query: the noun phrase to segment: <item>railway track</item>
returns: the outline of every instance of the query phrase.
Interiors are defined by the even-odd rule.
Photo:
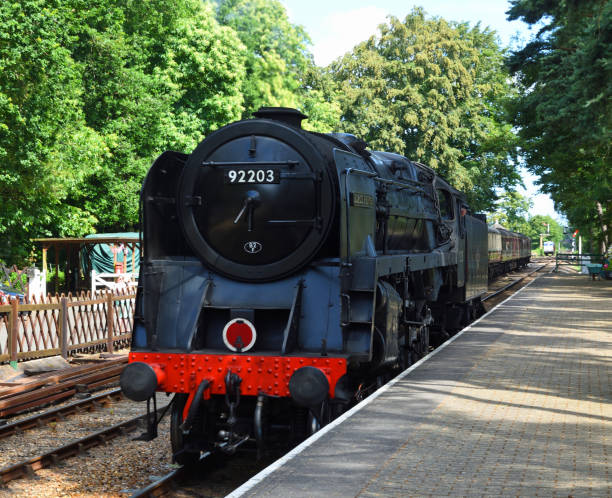
[[[483,302],[487,301],[496,297],[507,291],[522,282],[526,279],[530,277],[534,274],[539,272],[550,265],[550,262],[546,262],[535,269],[513,280],[509,283],[498,289],[484,296],[482,299]]]
[[[179,467],[162,476],[155,479],[152,483],[137,490],[131,490],[130,498],[159,497],[169,496],[175,498],[179,498],[196,496],[219,497],[225,496],[262,470],[283,456],[289,450],[273,452],[260,460],[256,460],[252,453],[239,453],[229,458],[222,455],[212,455],[207,453],[201,457],[199,465],[192,468],[186,467]]]
[[[0,468],[0,480],[5,484],[11,481],[31,474],[40,469],[54,465],[64,459],[83,454],[87,450],[95,446],[101,445],[116,437],[130,432],[136,429],[147,415],[142,415],[98,431],[79,439],[36,456],[11,465]]]
[[[174,493],[178,485],[178,482],[183,478],[186,473],[186,468],[183,466],[178,467],[180,468],[175,469],[159,479],[147,486],[134,492],[131,496],[131,498],[158,497],[169,496]]]
[[[71,403],[64,406],[45,411],[4,425],[0,425],[0,439],[8,437],[22,432],[29,429],[42,426],[51,422],[59,421],[70,415],[80,413],[86,410],[91,411],[102,405],[106,405],[113,400],[118,401],[124,398],[119,387],[108,392],[92,396],[88,398]]]

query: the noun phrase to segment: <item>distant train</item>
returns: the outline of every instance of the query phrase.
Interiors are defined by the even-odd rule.
[[[516,269],[529,263],[531,252],[531,239],[525,235],[507,230],[498,224],[488,227],[489,280]]]
[[[543,251],[544,255],[553,255],[555,252],[555,245],[553,241],[545,241],[543,244]]]
[[[203,451],[233,452],[242,444],[255,442],[260,450],[275,440],[302,440],[378,387],[394,373],[410,365],[478,314],[490,275],[523,266],[529,262],[529,239],[500,227],[488,229],[484,215],[471,214],[465,196],[428,167],[397,154],[368,150],[364,142],[351,134],[317,134],[300,128],[305,116],[295,109],[261,108],[252,119],[235,122],[212,133],[190,154],[165,151],[151,167],[141,191],[143,262],[138,286],[130,362],[121,375],[121,386],[129,399],[149,401],[156,391],[175,393],[171,411],[171,438],[174,460],[184,463],[195,462]],[[149,433],[154,437],[158,419],[149,414]]]

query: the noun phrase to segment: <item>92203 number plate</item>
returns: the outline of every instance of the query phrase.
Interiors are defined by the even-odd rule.
[[[277,168],[232,168],[224,171],[224,183],[233,185],[248,184],[276,184],[280,183],[280,170]]]

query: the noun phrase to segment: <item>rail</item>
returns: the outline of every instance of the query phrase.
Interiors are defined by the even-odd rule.
[[[496,296],[502,293],[521,282],[526,278],[538,272],[549,265],[545,264],[525,275],[519,278],[514,280],[508,284],[486,296],[482,297],[481,301],[483,302]]]
[[[22,461],[18,463],[6,466],[0,469],[0,481],[5,484],[11,481],[25,476],[31,474],[37,470],[56,464],[61,460],[82,454],[87,450],[93,447],[105,444],[108,440],[135,430],[147,415],[141,415],[99,431],[29,459]]]
[[[171,496],[174,492],[174,488],[176,481],[177,481],[184,476],[186,470],[184,466],[181,466],[162,477],[154,482],[143,488],[135,491],[129,498],[141,498],[152,497]]]
[[[51,422],[62,420],[68,415],[77,414],[85,410],[92,411],[101,405],[106,404],[113,400],[117,401],[123,398],[122,392],[119,387],[108,392],[102,393],[83,400],[80,400],[61,407],[55,408],[0,426],[0,439],[19,434],[28,429],[40,427]]]
[[[21,303],[15,298],[7,305],[0,305],[0,363],[4,363],[60,355],[65,358],[76,352],[105,350],[112,354],[116,348],[129,346],[134,310],[135,294],[127,293],[120,294],[107,293],[99,295],[83,294],[79,296],[63,296],[53,297],[42,303]]]
[[[179,483],[189,472],[194,470],[194,467],[180,466],[143,488],[134,491],[129,498],[161,497],[164,496],[176,496],[176,489]],[[200,457],[198,463],[200,466],[209,459],[212,458],[212,452],[206,451]]]

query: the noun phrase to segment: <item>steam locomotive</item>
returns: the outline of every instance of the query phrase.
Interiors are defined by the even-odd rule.
[[[195,462],[203,451],[233,452],[244,443],[255,443],[260,451],[276,439],[303,439],[386,381],[393,372],[407,367],[428,352],[431,343],[439,343],[478,313],[489,276],[488,229],[484,215],[471,214],[464,195],[426,166],[393,153],[369,151],[364,142],[351,134],[307,132],[300,127],[305,115],[290,108],[261,108],[252,119],[231,123],[208,136],[190,155],[168,151],[157,159],[146,176],[141,195],[143,263],[141,267],[129,363],[120,378],[124,393],[133,400],[148,401],[150,438],[156,435],[155,391],[176,393],[171,406],[171,443],[176,462]],[[526,264],[530,256],[516,253],[514,265]]]

